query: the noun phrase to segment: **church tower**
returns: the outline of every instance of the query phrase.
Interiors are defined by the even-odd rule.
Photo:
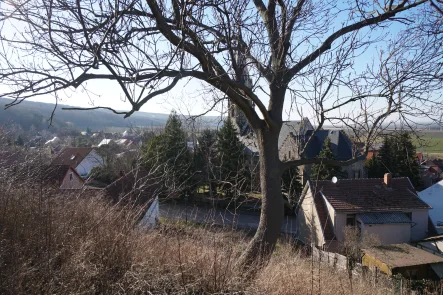
[[[230,101],[228,103],[228,108],[229,110],[228,115],[230,119],[234,125],[241,136],[243,136],[253,131],[248,122],[246,117],[241,109],[236,105]],[[236,63],[240,73],[241,71],[240,77],[237,77],[237,81],[245,85],[250,88],[252,88],[252,79],[250,78],[246,63],[245,57],[241,53],[237,53],[236,58]],[[249,104],[254,108],[254,104],[252,100],[248,100]]]

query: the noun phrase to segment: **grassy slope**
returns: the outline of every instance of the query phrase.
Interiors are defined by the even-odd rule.
[[[443,158],[443,131],[422,131],[421,134],[421,139],[420,141],[414,138],[414,143],[417,148],[417,151],[432,156]]]
[[[241,233],[208,228],[168,224],[152,231],[141,230],[134,225],[134,213],[119,207],[111,206],[89,195],[85,197],[58,195],[54,192],[33,191],[23,186],[18,190],[8,186],[9,178],[0,180],[3,189],[0,193],[0,294],[48,293],[57,294],[86,293],[113,294],[117,293],[134,294],[231,294],[288,294],[346,294],[390,294],[391,286],[384,283],[360,278],[353,278],[353,292],[346,273],[316,263],[312,264],[310,258],[305,258],[287,242],[280,242],[269,264],[252,277],[236,271],[235,263],[250,238]]]

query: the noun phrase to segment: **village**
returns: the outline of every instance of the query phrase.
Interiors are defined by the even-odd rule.
[[[234,109],[219,131],[206,129],[193,136],[182,127],[182,122],[176,113],[172,113],[164,129],[137,131],[129,130],[115,134],[88,131],[82,132],[74,140],[49,134],[32,147],[18,139],[8,140],[15,143],[2,148],[0,166],[8,173],[18,173],[17,169],[26,162],[28,177],[42,179],[45,186],[53,187],[67,195],[76,194],[103,198],[119,206],[131,204],[141,210],[140,225],[150,229],[165,221],[183,221],[190,224],[213,224],[225,228],[252,232],[258,228],[261,203],[255,172],[259,160],[253,131],[244,122],[241,113]],[[342,168],[313,165],[306,165],[293,172],[284,186],[285,217],[280,234],[286,235],[302,247],[307,247],[318,258],[331,263],[330,255],[334,257],[336,266],[346,269],[349,257],[346,246],[350,239],[358,242],[358,253],[352,256],[356,263],[373,271],[390,276],[400,275],[411,281],[422,280],[439,281],[443,276],[443,233],[442,224],[443,168],[440,160],[429,160],[420,152],[408,160],[417,172],[409,178],[394,171],[383,173],[381,177],[374,177],[374,160],[381,160],[380,154],[388,150],[382,146],[388,144],[387,140],[372,147],[366,158]],[[305,157],[320,158],[327,157],[346,161],[353,157],[355,145],[343,129],[321,129],[305,151]],[[284,123],[279,140],[280,158],[287,160],[297,157],[299,146],[314,130],[306,117],[303,121],[288,121]],[[160,168],[165,169],[153,155],[160,150],[166,152],[167,157],[176,157],[173,165],[167,168],[189,175],[179,177],[172,173],[155,173]],[[215,162],[223,155],[223,147],[227,144],[232,159],[232,148],[237,146],[237,157],[230,163]],[[155,151],[153,143],[172,134],[177,136]],[[80,142],[90,146],[70,147],[68,142]],[[396,138],[393,132],[386,134],[386,138]],[[200,162],[200,167],[191,166],[190,162]],[[10,133],[3,127],[5,138]],[[415,147],[410,147],[408,153],[415,151]],[[32,162],[38,156],[41,162]]]
[[[443,294],[443,0],[366,0],[340,1],[306,0],[146,0],[81,0],[4,0],[0,7],[0,294],[272,294],[367,295],[380,294]]]

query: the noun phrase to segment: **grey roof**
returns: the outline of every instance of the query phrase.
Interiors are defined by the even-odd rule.
[[[371,213],[363,213],[357,214],[357,217],[365,224],[407,224],[411,223],[411,220],[405,213],[401,212],[375,212]]]
[[[278,145],[280,147],[285,139],[292,133],[295,135],[298,135],[300,130],[301,121],[285,121],[282,126],[281,129],[279,136]]]
[[[328,136],[331,143],[331,148],[333,153],[337,160],[348,160],[352,158],[353,154],[352,145],[349,139],[346,135],[342,130],[319,130],[315,135],[306,149],[304,155],[305,158],[314,158],[318,156],[323,147],[325,141]],[[306,133],[307,140],[311,135],[313,131],[309,129]]]

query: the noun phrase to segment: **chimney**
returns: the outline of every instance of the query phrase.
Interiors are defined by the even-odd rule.
[[[386,187],[390,187],[392,182],[392,177],[391,173],[385,173],[384,176],[384,182],[386,186]]]

